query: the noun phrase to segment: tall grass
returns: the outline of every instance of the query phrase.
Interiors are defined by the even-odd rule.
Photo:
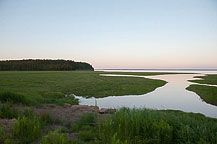
[[[18,94],[11,92],[6,91],[4,92],[0,92],[0,101],[3,102],[19,103],[26,105],[29,105],[31,102],[26,96]]]
[[[93,140],[94,140],[95,135],[94,134],[92,131],[81,131],[80,133],[79,131],[78,137],[82,140],[87,142]]]
[[[149,143],[159,143],[163,144],[182,143],[199,143],[203,142],[212,143],[217,143],[217,119],[210,119],[205,117],[201,115],[191,114],[187,114],[182,112],[162,111],[158,111],[143,109],[144,110],[123,108],[114,115],[113,119],[107,121],[100,125],[99,132],[99,139],[104,143],[110,144],[112,139],[116,143],[138,144]]]
[[[41,127],[39,119],[37,117],[29,118],[25,116],[21,117],[19,117],[17,122],[14,126],[13,131],[14,136],[20,140],[23,144],[26,144],[31,142],[35,139],[40,137],[41,133]]]
[[[43,136],[41,142],[41,144],[69,144],[69,140],[67,136],[63,134],[61,134],[57,131],[51,131],[47,136]]]
[[[2,126],[0,124],[0,143],[3,143],[5,138],[5,132]]]
[[[18,118],[18,116],[22,113],[19,111],[15,108],[14,108],[12,104],[6,103],[4,104],[0,104],[0,118],[5,118],[9,119]]]
[[[80,119],[76,121],[76,122],[73,126],[71,130],[74,131],[84,130],[88,130],[95,126],[96,126],[97,118],[96,120],[96,115],[93,113],[84,113]]]

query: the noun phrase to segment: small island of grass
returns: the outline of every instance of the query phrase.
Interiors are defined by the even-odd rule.
[[[217,75],[211,74],[213,75],[197,76],[193,78],[202,78],[199,80],[189,80],[190,82],[199,83],[199,84],[198,84],[193,84],[186,88],[187,90],[192,91],[199,95],[201,98],[202,99],[206,102],[210,104],[216,105],[217,107],[217,87],[215,86],[210,86],[202,85],[198,85],[201,84],[205,84],[216,85],[217,83]]]
[[[186,88],[187,90],[195,92],[195,93],[201,97],[201,99],[202,99],[206,102],[210,104],[216,105],[217,107],[217,87],[213,86],[209,86],[201,85],[193,84]]]
[[[201,78],[198,80],[188,80],[191,82],[202,84],[204,84],[217,85],[217,75],[215,74],[208,74],[210,75],[200,76],[196,76],[193,78]]]

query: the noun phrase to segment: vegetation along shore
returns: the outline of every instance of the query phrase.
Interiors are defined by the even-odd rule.
[[[198,94],[201,98],[202,99],[206,102],[217,106],[217,87],[215,86],[211,86],[212,85],[217,85],[217,75],[215,74],[211,74],[213,75],[199,76],[194,77],[197,78],[202,78],[198,80],[189,80],[190,82],[199,83],[197,84],[193,84],[186,88],[187,90],[192,91]],[[210,86],[203,85],[198,85],[201,84],[209,84]]]
[[[102,113],[97,106],[80,106],[78,101],[72,94],[89,97],[104,97],[113,95],[120,96],[131,94],[142,94],[150,92],[166,84],[164,80],[149,79],[141,77],[112,77],[100,76],[100,74],[108,74],[110,72],[78,71],[0,71],[0,143],[7,144],[27,144],[32,143],[39,144],[133,144],[156,143],[163,143],[167,144],[171,143],[217,143],[217,120],[212,118],[208,118],[200,114],[186,113],[180,111],[166,110],[134,109],[122,108],[116,111],[109,110]],[[113,72],[109,74],[143,75],[144,76],[168,74],[177,74],[175,73],[120,73]]]

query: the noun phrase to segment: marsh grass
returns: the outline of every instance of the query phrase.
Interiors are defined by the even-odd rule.
[[[70,143],[68,137],[66,135],[62,134],[57,131],[51,131],[47,136],[43,136],[41,142],[41,144],[68,144]]]
[[[27,105],[31,102],[30,101],[26,96],[11,92],[7,91],[3,91],[5,92],[0,92],[0,101],[3,102],[19,103],[26,105]]]
[[[94,127],[95,125],[96,127],[97,117],[96,119],[96,114],[92,113],[85,113],[85,115],[84,113],[80,119],[76,121],[76,123],[72,126],[71,131],[75,131],[74,132],[82,130],[88,130]]]
[[[36,117],[28,118],[30,117],[22,116],[24,117],[19,117],[17,123],[14,124],[13,131],[13,135],[21,141],[21,143],[26,144],[31,142],[36,139],[40,137],[41,133],[41,127],[40,120]]]
[[[4,144],[21,144],[17,141],[12,139],[7,138],[6,140],[5,138]]]
[[[16,71],[0,71],[0,91],[5,91],[14,92],[23,95],[28,96],[28,98],[35,102],[42,103],[40,102],[57,103],[62,103],[68,101],[70,104],[71,100],[63,97],[66,94],[74,94],[79,96],[96,97],[104,97],[113,95],[118,96],[134,94],[136,95],[140,94],[144,94],[152,91],[161,86],[165,85],[167,82],[160,80],[155,80],[142,78],[124,77],[106,77],[98,75],[105,73],[103,72],[77,71]],[[150,73],[146,74],[145,73],[142,75],[156,75],[156,73]],[[22,103],[26,103],[25,101],[21,101]],[[158,74],[164,74],[162,73],[157,73]]]
[[[81,131],[80,133],[79,131],[78,138],[79,138],[84,141],[88,142],[89,141],[94,140],[95,136],[93,132],[91,131]]]
[[[202,84],[206,84],[217,85],[217,75],[215,74],[208,74],[210,75],[200,76],[196,76],[193,78],[202,78],[199,80],[190,80],[188,81],[198,83]]]
[[[151,143],[160,143],[164,144],[177,143],[198,143],[202,142],[213,143],[217,143],[217,136],[216,138],[217,130],[217,120],[204,117],[205,116],[194,114],[188,114],[183,112],[175,111],[159,111],[144,109],[145,110],[133,109],[131,110],[126,108],[122,108],[114,115],[113,119],[105,121],[104,123],[100,125],[99,130],[99,139],[104,143],[110,144],[112,139],[118,143],[136,144]]]
[[[208,86],[202,85],[193,84],[186,88],[187,90],[192,91],[199,95],[201,98],[202,99],[206,102],[217,106],[217,87],[212,86]]]
[[[4,130],[2,126],[0,124],[0,143],[4,143],[5,135],[6,135]]]
[[[43,99],[45,100],[45,103],[53,103],[59,105],[64,105],[62,104],[67,103],[73,105],[78,105],[79,104],[79,100],[74,97],[75,96],[70,96],[70,97],[56,98],[47,98]]]
[[[0,118],[5,118],[9,119],[18,118],[18,116],[22,113],[20,111],[13,107],[13,105],[9,103],[4,103],[6,104],[0,104]]]
[[[50,113],[46,112],[42,112],[44,113],[40,113],[39,116],[40,119],[44,126],[45,125],[51,125],[55,123],[55,121],[53,117],[52,117]]]
[[[4,141],[8,140],[8,143],[16,142],[24,144],[38,142],[45,144],[67,144],[71,143],[90,144],[90,143],[97,144],[144,144],[148,143],[165,144],[170,144],[177,143],[175,144],[192,143],[217,143],[217,119],[208,118],[202,115],[203,114],[186,113],[180,111],[166,110],[135,109],[122,108],[110,117],[103,120],[97,119],[97,115],[94,113],[85,113],[74,125],[66,124],[67,129],[64,131],[52,131],[47,134],[47,131],[43,131],[43,125],[51,124],[53,120],[50,117],[48,113],[40,115],[38,115],[31,110],[27,108],[18,119],[17,123],[14,124],[13,133],[12,137],[5,137],[0,125],[0,133],[2,137],[0,141]],[[73,132],[77,138],[77,139],[72,140],[67,136]],[[41,138],[40,137],[42,133],[46,135]],[[49,122],[46,122],[47,118]]]
[[[33,118],[37,117],[36,113],[30,108],[26,108],[23,113],[23,117],[24,116],[30,119]]]

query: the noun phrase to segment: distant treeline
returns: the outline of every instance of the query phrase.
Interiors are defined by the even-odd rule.
[[[64,71],[83,70],[88,70],[93,71],[94,69],[90,64],[83,62],[77,62],[70,60],[54,60],[38,59],[32,60],[34,59],[28,59],[26,60],[10,60],[0,61],[0,71]]]

